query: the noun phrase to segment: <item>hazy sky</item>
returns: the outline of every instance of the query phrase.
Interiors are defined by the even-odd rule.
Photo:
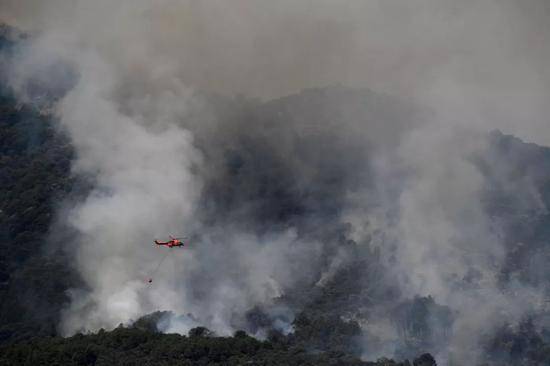
[[[518,134],[527,140],[550,144],[546,116],[550,112],[547,101],[550,91],[550,73],[547,68],[550,61],[550,4],[543,0],[490,0],[476,1],[424,0],[402,1],[393,0],[347,1],[311,0],[253,1],[249,0],[225,1],[145,1],[116,2],[0,0],[2,18],[25,29],[57,31],[79,36],[80,42],[96,43],[105,49],[125,47],[128,58],[119,58],[120,67],[136,70],[153,60],[169,60],[170,74],[179,76],[188,86],[228,93],[240,93],[268,98],[289,94],[303,88],[338,83],[377,90],[423,100],[451,118],[467,119]]]

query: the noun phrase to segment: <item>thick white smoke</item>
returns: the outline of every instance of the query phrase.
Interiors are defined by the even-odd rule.
[[[136,318],[145,313],[160,309],[181,310],[183,301],[174,288],[161,281],[152,288],[146,283],[152,264],[159,260],[159,252],[149,244],[154,236],[161,237],[171,233],[176,234],[189,224],[201,183],[191,171],[192,167],[200,163],[200,155],[193,147],[191,133],[175,126],[176,112],[172,117],[150,121],[141,121],[136,117],[122,114],[118,106],[110,100],[118,80],[111,67],[98,54],[86,53],[84,57],[73,59],[79,74],[77,83],[60,103],[58,112],[62,126],[67,130],[77,151],[77,158],[73,166],[74,172],[93,176],[95,187],[86,200],[67,213],[67,220],[79,232],[79,240],[75,249],[77,265],[83,278],[91,289],[90,293],[73,293],[73,303],[67,313],[62,329],[69,334],[78,330],[111,327],[116,323]],[[187,92],[183,87],[179,95],[180,104],[186,104]],[[166,110],[165,116],[174,111]]]
[[[505,254],[500,228],[487,214],[483,203],[485,180],[478,166],[473,162],[475,155],[480,153],[488,142],[483,130],[458,126],[436,124],[423,127],[412,133],[400,147],[398,154],[404,167],[412,172],[398,201],[399,219],[395,228],[390,230],[400,243],[390,253],[395,256],[396,262],[392,267],[400,274],[403,294],[410,299],[416,295],[433,296],[436,302],[450,307],[455,313],[456,319],[451,332],[449,349],[438,344],[433,351],[441,363],[451,359],[461,364],[477,362],[481,352],[479,345],[502,321],[502,316],[512,323],[520,320],[541,302],[542,291],[523,286],[516,287],[513,291],[499,284],[500,268],[504,266]]]
[[[157,310],[170,310],[178,314],[192,313],[194,321],[182,321],[186,317],[172,317],[168,324],[160,325],[164,331],[187,332],[192,325],[203,324],[221,334],[229,334],[234,330],[235,316],[242,315],[253,306],[265,304],[282,295],[284,288],[315,273],[308,272],[308,265],[313,270],[320,254],[318,244],[298,242],[297,234],[290,229],[259,237],[251,233],[240,233],[229,228],[202,227],[195,214],[202,181],[199,173],[205,169],[201,153],[194,147],[192,134],[180,125],[201,123],[189,116],[193,106],[201,103],[180,82],[160,79],[163,87],[157,94],[117,97],[118,89],[126,80],[117,74],[107,58],[95,49],[81,48],[70,37],[55,45],[60,48],[61,60],[77,71],[77,82],[57,105],[56,110],[63,130],[67,132],[76,150],[73,173],[92,179],[94,187],[87,198],[63,213],[69,226],[77,230],[77,237],[68,250],[74,253],[76,266],[88,289],[71,289],[72,304],[64,312],[62,332],[67,334],[113,327]],[[196,237],[199,229],[200,242],[191,242],[189,249],[170,249],[155,247],[152,242],[154,238],[185,234]],[[51,37],[39,38],[22,57],[30,64],[36,63],[29,56],[39,54],[41,49],[51,44]],[[16,80],[24,84],[24,67]],[[293,317],[287,317],[286,328]],[[147,283],[152,275],[153,284]]]

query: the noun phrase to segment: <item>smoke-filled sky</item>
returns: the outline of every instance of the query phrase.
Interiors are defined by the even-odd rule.
[[[9,82],[23,100],[27,100],[26,82],[41,73],[41,82],[53,88],[73,85],[54,108],[61,125],[77,150],[72,172],[93,178],[94,187],[87,198],[58,214],[79,233],[72,252],[87,289],[75,289],[61,328],[66,333],[112,326],[159,309],[194,315],[169,322],[166,331],[182,331],[199,322],[223,334],[230,333],[246,311],[257,305],[269,305],[286,291],[312,282],[322,286],[348,258],[336,250],[331,253],[320,234],[350,223],[350,237],[361,243],[383,232],[382,257],[393,267],[391,277],[400,286],[402,298],[430,295],[459,314],[453,329],[451,350],[474,350],[480,333],[497,325],[498,310],[517,320],[528,310],[525,301],[539,298],[539,290],[526,286],[515,290],[519,297],[505,297],[497,284],[497,269],[504,259],[504,245],[480,199],[486,180],[471,158],[487,148],[486,132],[498,128],[530,141],[550,145],[549,111],[550,73],[546,68],[550,60],[550,5],[544,0],[278,1],[0,1],[0,18],[34,34],[10,62]],[[256,106],[249,114],[210,107],[211,100],[196,91],[238,94],[271,100],[309,88],[337,84],[376,91],[355,94],[346,88],[304,92],[298,99],[280,99]],[[160,252],[148,244],[156,235],[189,233],[200,242],[191,250],[177,253],[159,273],[152,287],[144,283]],[[525,185],[509,189],[544,212],[537,193],[526,179]],[[465,278],[475,272],[483,291],[453,287],[456,278]],[[294,311],[281,305],[277,314],[287,322],[280,330],[287,331]],[[65,64],[71,73],[50,73],[52,64]],[[290,212],[303,218],[280,222]]]
[[[237,93],[268,98],[289,94],[306,87],[340,83],[346,85],[364,87],[429,101],[440,106],[441,113],[452,111],[454,118],[490,122],[537,142],[550,142],[545,126],[548,110],[546,99],[550,89],[550,75],[546,66],[550,60],[549,27],[550,5],[544,0],[520,0],[450,1],[446,0],[382,1],[245,1],[126,1],[113,3],[108,1],[1,1],[1,17],[26,29],[58,31],[64,36],[76,37],[81,47],[96,46],[123,73],[140,73],[142,69],[156,65],[155,77],[167,74],[179,78],[188,86],[228,93]]]

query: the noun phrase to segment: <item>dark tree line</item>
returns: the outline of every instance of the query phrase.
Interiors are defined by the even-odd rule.
[[[435,362],[429,354],[423,355],[413,361],[398,362],[388,359],[382,359],[376,362],[365,362],[340,352],[312,353],[302,348],[271,340],[261,341],[249,336],[244,331],[237,331],[233,337],[217,337],[204,328],[193,328],[187,337],[175,334],[162,334],[137,327],[126,328],[120,327],[110,332],[101,331],[96,334],[84,335],[80,334],[69,338],[54,337],[37,339],[0,348],[0,365],[157,365],[284,365],[305,365],[318,366],[331,365],[354,366],[435,366]]]

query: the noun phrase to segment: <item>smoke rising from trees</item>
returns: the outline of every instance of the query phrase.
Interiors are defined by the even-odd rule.
[[[27,83],[55,63],[64,63],[66,71],[40,81],[47,89],[69,89],[54,108],[62,129],[69,135],[77,152],[72,171],[93,180],[93,188],[86,199],[59,213],[79,235],[70,249],[87,288],[74,290],[61,327],[67,334],[117,325],[158,309],[184,315],[165,328],[185,331],[197,322],[225,335],[245,324],[248,310],[263,305],[287,332],[296,310],[291,303],[278,303],[287,294],[314,284],[322,287],[354,258],[345,250],[333,245],[343,229],[345,238],[377,248],[387,273],[381,281],[389,288],[399,287],[398,301],[426,295],[452,310],[455,318],[439,360],[461,350],[465,361],[476,358],[482,333],[499,326],[502,317],[518,321],[543,302],[544,289],[512,281],[501,284],[500,271],[507,261],[504,234],[485,206],[487,190],[491,188],[479,163],[489,148],[488,130],[499,129],[542,144],[550,143],[546,119],[550,76],[545,68],[550,52],[543,38],[548,35],[548,7],[544,1],[442,1],[250,2],[125,1],[121,2],[1,1],[2,19],[35,32],[10,63],[10,82],[22,100],[29,100]],[[510,185],[505,161],[492,160],[492,184],[506,186],[510,195],[523,198],[524,210],[546,211],[535,184],[527,178],[519,185]],[[172,254],[150,286],[145,280],[160,251],[148,243],[154,238],[183,232],[192,238],[190,247]],[[386,315],[374,306],[381,319],[371,319],[365,324],[390,339],[396,335]],[[226,98],[216,94],[238,94],[265,99],[265,103],[244,97]],[[307,90],[293,97],[282,97],[300,90],[336,84],[346,85]],[[344,86],[376,90],[354,92]]]

